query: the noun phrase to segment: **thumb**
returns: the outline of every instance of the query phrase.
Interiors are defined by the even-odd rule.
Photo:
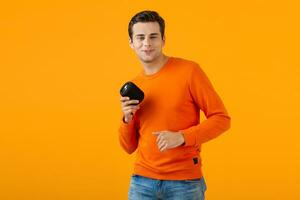
[[[152,132],[152,134],[158,136],[160,133],[161,132]]]

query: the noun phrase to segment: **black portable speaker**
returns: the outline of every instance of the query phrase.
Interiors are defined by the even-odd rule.
[[[127,82],[121,87],[120,92],[121,96],[126,96],[130,98],[130,100],[139,100],[139,103],[141,103],[144,98],[144,92],[137,86],[133,83],[133,82],[129,81]]]

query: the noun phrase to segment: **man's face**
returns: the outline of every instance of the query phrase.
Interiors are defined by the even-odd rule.
[[[165,37],[163,40],[161,36],[159,24],[156,22],[149,22],[141,23],[143,22],[139,22],[135,24],[134,24],[132,28],[133,31],[132,40],[130,38],[130,46],[135,52],[141,61],[145,62],[146,63],[150,63],[154,61],[160,56],[162,55],[162,49],[165,43]]]

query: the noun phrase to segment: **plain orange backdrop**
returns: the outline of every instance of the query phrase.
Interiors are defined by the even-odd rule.
[[[128,44],[127,26],[130,19],[136,12],[147,9],[158,11],[166,21],[166,45],[164,52],[168,55],[181,57],[198,62],[207,74],[224,103],[232,119],[231,129],[216,139],[202,145],[203,170],[208,188],[206,195],[208,200],[267,200],[300,199],[300,168],[299,93],[300,89],[299,34],[299,5],[296,0],[276,1],[267,0],[255,1],[222,0],[212,1],[159,1],[155,0],[81,1],[1,1],[0,6],[0,200],[92,200],[101,199],[118,200],[127,199],[128,186],[135,156],[126,154],[119,145],[118,136],[118,128],[121,116],[119,100],[119,89],[124,82],[134,77],[143,68]]]

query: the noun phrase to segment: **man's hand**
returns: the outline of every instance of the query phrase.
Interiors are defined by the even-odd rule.
[[[153,132],[153,134],[157,136],[157,138],[156,142],[160,151],[162,152],[168,149],[174,148],[179,146],[183,144],[185,140],[183,135],[181,132],[163,131],[162,131]]]
[[[139,105],[134,105],[132,104],[136,104],[140,102],[137,100],[130,100],[130,98],[128,97],[121,97],[120,99],[121,103],[121,107],[124,115],[124,120],[127,124],[128,123],[132,120],[133,116],[135,113],[140,107]]]

